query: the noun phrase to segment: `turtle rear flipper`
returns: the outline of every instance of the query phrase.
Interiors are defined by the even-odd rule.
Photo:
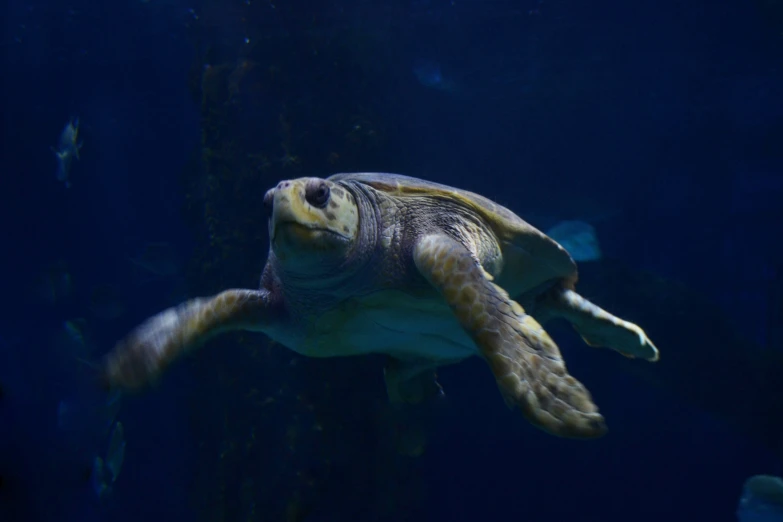
[[[105,358],[101,367],[101,382],[105,388],[140,388],[155,381],[172,362],[188,351],[202,344],[215,335],[224,331],[241,329],[260,330],[271,321],[274,309],[272,297],[269,291],[236,289],[222,292],[213,297],[193,299],[159,313],[143,323],[117,344]]]
[[[481,266],[464,246],[445,235],[429,235],[420,239],[414,249],[414,261],[419,271],[441,294],[451,307],[461,325],[472,338],[492,370],[507,404],[519,407],[527,419],[535,425],[554,435],[576,438],[593,438],[601,436],[606,432],[606,426],[587,389],[568,373],[557,346],[539,324],[531,317],[499,287],[491,282]]]
[[[569,321],[587,344],[594,347],[605,347],[610,348],[630,358],[640,358],[650,361],[657,361],[659,357],[659,351],[641,328],[635,324],[621,319],[609,313],[570,289],[559,287],[549,291],[539,303],[549,315],[559,316]]]
[[[389,401],[392,405],[407,404],[418,404],[428,400],[440,398],[444,396],[443,390],[437,379],[435,368],[440,363],[424,360],[405,361],[390,357],[384,368],[384,377]]]

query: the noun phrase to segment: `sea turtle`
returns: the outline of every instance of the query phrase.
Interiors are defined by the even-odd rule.
[[[195,298],[153,316],[122,340],[104,359],[101,373],[105,386],[133,389],[154,381],[173,360],[219,332],[242,329],[262,332],[284,346],[308,357],[333,357],[375,353],[389,356],[384,375],[391,402],[420,400],[422,394],[441,392],[434,379],[434,368],[479,354],[488,364],[508,405],[519,408],[530,422],[556,436],[593,439],[606,433],[605,423],[586,388],[568,373],[559,349],[539,323],[557,316],[569,321],[589,345],[609,347],[625,355],[655,361],[659,352],[640,327],[609,314],[573,291],[578,276],[574,260],[560,245],[507,209],[475,193],[398,174],[346,173],[324,178],[309,177],[283,181],[266,193],[262,201],[269,213],[270,249],[258,290],[230,289],[208,298]]]

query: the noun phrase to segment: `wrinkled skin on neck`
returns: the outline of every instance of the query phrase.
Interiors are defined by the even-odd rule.
[[[318,178],[302,178],[282,182],[268,192],[264,198],[265,204],[271,211],[269,220],[270,250],[266,267],[262,276],[261,286],[282,292],[288,309],[300,315],[314,308],[326,307],[348,295],[359,293],[375,284],[373,274],[378,269],[377,262],[382,254],[378,247],[378,223],[381,217],[369,194],[353,184],[334,183]]]

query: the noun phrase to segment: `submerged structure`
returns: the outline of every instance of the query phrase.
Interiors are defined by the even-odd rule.
[[[255,287],[269,240],[260,210],[264,192],[274,181],[299,174],[354,170],[365,164],[394,169],[400,160],[382,122],[389,124],[380,87],[384,53],[377,26],[362,32],[336,26],[332,20],[303,16],[304,5],[281,5],[271,14],[267,4],[244,4],[232,14],[222,2],[207,2],[191,29],[196,50],[189,87],[202,112],[202,143],[182,177],[187,200],[184,212],[198,242],[186,272],[191,294],[209,294],[228,285]],[[424,495],[414,459],[399,454],[420,455],[425,443],[424,426],[399,416],[387,403],[382,383],[374,378],[382,371],[383,359],[308,361],[256,334],[231,334],[214,341],[221,346],[189,361],[204,395],[192,398],[191,432],[198,442],[198,470],[189,491],[201,521],[303,520],[314,511],[345,519],[399,520],[416,509]],[[242,36],[229,29],[233,24],[248,28]]]

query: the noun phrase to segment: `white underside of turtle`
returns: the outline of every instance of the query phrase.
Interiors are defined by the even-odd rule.
[[[278,341],[300,354],[311,357],[336,357],[373,354],[386,354],[402,360],[420,359],[424,353],[433,362],[449,363],[480,354],[474,342],[463,330],[446,303],[439,300],[422,299],[400,291],[389,290],[373,293],[346,301],[323,315],[305,336],[289,335],[281,331]]]

